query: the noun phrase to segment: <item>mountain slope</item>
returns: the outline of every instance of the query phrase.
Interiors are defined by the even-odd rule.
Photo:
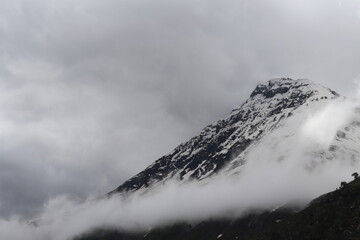
[[[139,240],[172,239],[176,240],[191,239],[204,240],[215,239],[272,240],[358,239],[360,235],[360,180],[358,179],[336,191],[325,195],[315,200],[308,206],[294,207],[293,203],[304,194],[308,194],[306,201],[332,189],[360,164],[360,113],[353,105],[348,109],[352,112],[351,116],[337,116],[347,112],[334,110],[347,108],[344,98],[340,97],[336,92],[307,80],[296,80],[287,79],[274,79],[258,85],[248,100],[227,117],[204,128],[199,135],[182,144],[110,193],[141,193],[134,196],[142,198],[160,191],[151,191],[158,186],[163,186],[166,181],[175,179],[185,184],[179,186],[188,186],[195,182],[200,187],[190,189],[204,193],[201,189],[208,185],[215,194],[225,193],[212,188],[212,183],[225,179],[237,180],[234,185],[226,186],[233,192],[246,187],[240,194],[220,196],[224,199],[216,204],[230,203],[223,198],[234,197],[236,204],[246,201],[248,194],[251,201],[256,200],[244,208],[240,214],[233,214],[231,218],[200,219],[186,223],[164,226],[140,233],[131,233],[124,231],[98,229],[78,239],[114,239]],[[201,206],[190,199],[193,209]],[[257,197],[262,199],[263,205],[256,205]],[[200,205],[209,200],[201,196]],[[179,197],[180,188],[175,190]],[[329,121],[342,119],[346,121]],[[281,206],[270,211],[275,206]],[[274,198],[270,195],[278,195]],[[261,175],[270,172],[265,176]]]
[[[284,121],[301,110],[310,106],[322,106],[326,103],[340,96],[336,92],[307,80],[294,80],[287,78],[274,79],[262,84],[259,84],[252,93],[247,101],[238,108],[233,110],[229,116],[210,125],[204,128],[199,135],[180,145],[167,155],[163,156],[143,171],[127,181],[110,193],[133,191],[141,189],[145,189],[152,185],[174,178],[184,181],[195,179],[201,180],[225,170],[225,166],[230,166],[229,170],[234,172],[239,167],[243,165],[246,161],[246,157],[250,149],[257,145],[260,140],[275,129],[285,124]]]

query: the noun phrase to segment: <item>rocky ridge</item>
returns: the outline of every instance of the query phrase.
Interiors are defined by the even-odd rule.
[[[317,84],[309,80],[294,80],[287,78],[282,78],[278,79],[273,79],[264,83],[259,84],[251,94],[249,99],[238,108],[233,110],[229,116],[214,123],[204,128],[199,135],[180,145],[171,152],[157,160],[143,171],[125,182],[109,194],[121,192],[129,192],[141,189],[146,189],[153,185],[175,178],[182,181],[195,180],[202,180],[221,172],[228,171],[236,172],[236,169],[245,164],[248,151],[258,143],[263,137],[277,128],[283,125],[286,120],[302,108],[306,108],[311,105],[323,105],[327,102],[339,97],[339,94],[327,88]]]

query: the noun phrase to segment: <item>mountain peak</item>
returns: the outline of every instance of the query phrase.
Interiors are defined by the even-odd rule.
[[[283,124],[286,119],[294,114],[298,113],[301,109],[324,104],[328,101],[339,96],[336,92],[305,79],[295,80],[288,78],[277,78],[258,85],[250,96],[250,98],[237,109],[234,109],[229,116],[205,127],[199,134],[188,141],[181,144],[168,154],[162,157],[156,161],[146,169],[124,183],[111,193],[133,191],[141,189],[145,189],[167,180],[175,178],[183,181],[196,179],[202,180],[218,173],[232,169],[236,169],[245,164],[248,152],[257,145],[266,134],[270,133]]]
[[[337,96],[339,95],[335,92],[311,81],[306,79],[300,79],[296,80],[289,78],[275,78],[262,83],[258,84],[255,89],[250,96],[252,98],[257,97],[255,96],[266,98],[264,99],[272,98],[278,94],[282,95],[286,97],[286,93],[290,93],[297,92],[297,93],[308,97],[315,94],[319,93],[325,95],[332,95]],[[328,97],[330,96],[325,96]]]

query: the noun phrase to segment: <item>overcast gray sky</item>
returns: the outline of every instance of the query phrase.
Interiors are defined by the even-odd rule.
[[[0,216],[7,217],[13,214],[31,215],[50,197],[60,194],[69,194],[74,197],[83,198],[89,194],[102,194],[114,188],[183,141],[195,135],[206,125],[226,115],[245,100],[257,83],[275,77],[309,78],[342,93],[349,92],[353,87],[352,81],[360,75],[360,1],[352,0],[164,0],[0,0]]]

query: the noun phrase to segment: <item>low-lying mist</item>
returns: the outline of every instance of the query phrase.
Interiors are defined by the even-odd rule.
[[[356,135],[356,128],[351,129],[351,124],[356,117],[356,102],[343,99],[332,101],[324,107],[319,107],[318,111],[300,112],[287,119],[283,126],[265,136],[249,154],[246,163],[238,174],[227,174],[223,172],[219,175],[199,182],[192,182],[184,183],[173,180],[146,192],[136,193],[126,197],[120,195],[114,195],[110,198],[97,199],[90,197],[86,202],[78,202],[63,195],[49,200],[39,215],[39,219],[31,224],[16,217],[0,220],[0,235],[2,239],[13,240],[20,240],[24,239],[33,240],[62,240],[71,239],[76,236],[92,229],[101,227],[135,231],[147,230],[157,226],[182,221],[194,222],[213,217],[238,217],[254,209],[269,210],[290,202],[306,204],[312,199],[339,186],[341,181],[351,179],[351,173],[359,169],[358,156],[352,156],[345,152],[332,152],[328,150],[331,145],[336,144],[334,140],[338,131],[350,125],[349,136],[342,141],[352,141],[351,134]]]

